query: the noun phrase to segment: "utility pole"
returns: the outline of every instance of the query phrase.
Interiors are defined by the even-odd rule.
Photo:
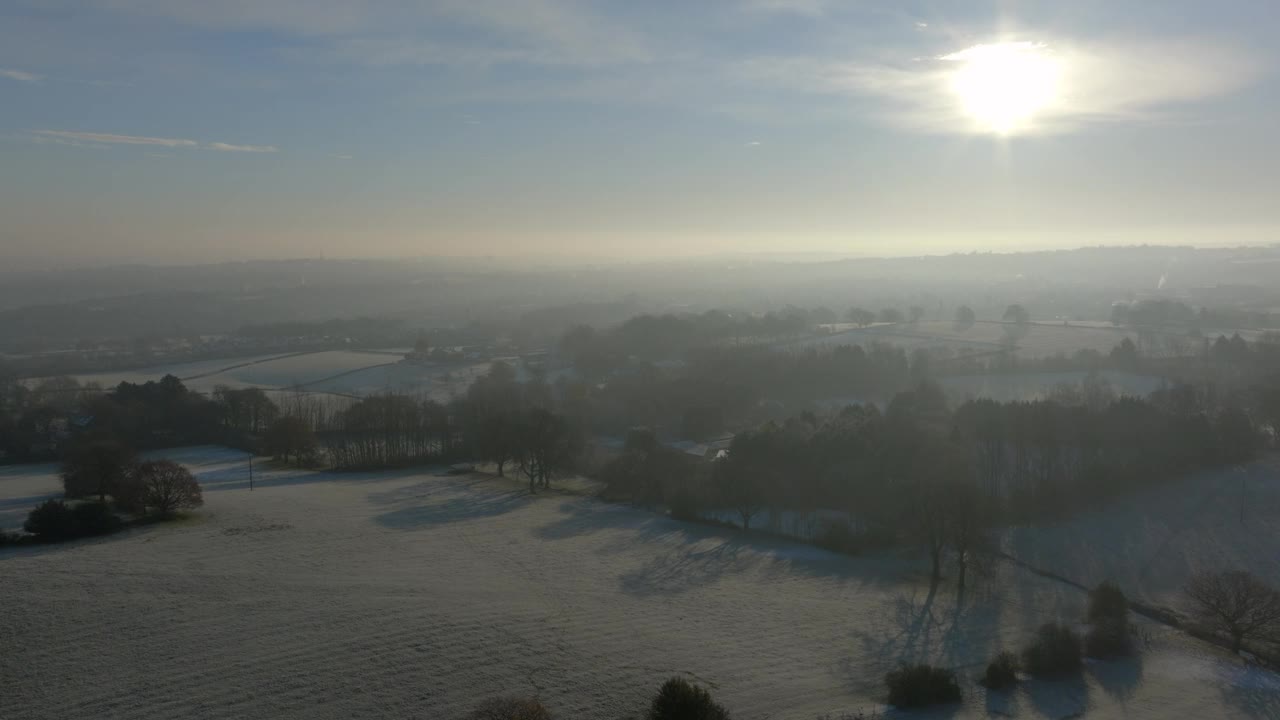
[[[251,492],[254,488],[253,463],[253,455],[254,454],[250,453],[249,458],[249,488]]]

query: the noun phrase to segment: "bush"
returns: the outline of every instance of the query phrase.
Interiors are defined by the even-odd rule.
[[[1023,667],[1033,675],[1053,675],[1078,671],[1083,665],[1081,641],[1077,633],[1063,625],[1049,623],[1040,627],[1032,644],[1023,651]]]
[[[1125,656],[1132,654],[1134,648],[1128,622],[1123,617],[1119,619],[1109,618],[1098,620],[1086,636],[1085,643],[1085,650],[1088,657],[1103,659]]]
[[[72,531],[75,537],[102,535],[115,532],[121,528],[120,520],[105,503],[97,502],[86,502],[78,505],[71,509]]]
[[[74,521],[71,509],[61,500],[52,499],[44,502],[31,511],[24,524],[24,530],[42,541],[63,540],[74,536]]]
[[[1019,661],[1015,654],[1004,650],[996,656],[988,665],[981,681],[982,685],[991,690],[1001,690],[1017,684],[1018,680]]]
[[[4,531],[0,531],[0,547],[23,545],[29,542],[30,536],[19,533],[15,533]]]
[[[1128,601],[1124,594],[1116,584],[1107,581],[1100,584],[1089,593],[1089,604],[1087,614],[1087,618],[1090,623],[1096,623],[1102,620],[1126,619],[1129,608]]]
[[[70,508],[62,500],[49,500],[37,507],[30,513],[24,525],[24,529],[41,541],[60,541],[89,536],[106,534],[120,530],[121,524],[119,520],[105,503],[97,502],[87,502]]]
[[[886,675],[886,681],[889,691],[889,703],[899,708],[911,708],[937,704],[960,702],[961,692],[954,672],[948,669],[922,664],[913,666],[905,666]]]
[[[467,720],[551,720],[551,715],[541,703],[535,698],[509,697],[511,698],[496,698],[488,700],[467,716]]]
[[[726,710],[712,699],[709,692],[678,677],[673,677],[664,683],[653,700],[647,715],[647,720],[728,720],[730,716]]]

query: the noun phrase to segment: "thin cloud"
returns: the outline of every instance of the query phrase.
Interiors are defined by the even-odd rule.
[[[34,134],[39,136],[72,141],[111,144],[148,145],[168,147],[194,147],[199,145],[196,141],[184,139],[123,135],[99,133],[51,130],[35,130]]]
[[[831,4],[831,0],[747,0],[745,7],[750,11],[801,15],[815,17],[825,14]]]
[[[27,83],[36,83],[42,80],[42,76],[27,72],[18,70],[0,68],[0,77]]]
[[[646,61],[654,57],[645,35],[577,0],[437,0],[415,3],[394,2],[362,3],[345,0],[267,0],[223,3],[206,0],[90,0],[104,11],[165,18],[182,24],[219,29],[256,29],[286,33],[315,40],[311,47],[286,50],[283,55],[301,59],[326,56],[376,66],[405,65],[487,65],[511,63],[542,65],[599,65]],[[472,38],[466,45],[459,44],[455,39],[462,28]]]
[[[1162,119],[1179,107],[1226,95],[1252,84],[1260,75],[1261,65],[1246,51],[1208,42],[1186,41],[1134,41],[1123,43],[1079,45],[1049,41],[1025,41],[1028,46],[1044,50],[1061,66],[1060,90],[1054,99],[1038,110],[1031,132],[1044,134],[1067,132],[1092,124],[1111,122],[1149,122]],[[953,86],[957,68],[973,52],[972,48],[948,48],[932,56],[906,58],[894,63],[843,62],[835,63],[783,58],[745,64],[739,73],[749,80],[812,93],[856,97],[879,101],[874,113],[886,123],[909,131],[939,134],[965,134],[986,131],[967,116]]]
[[[280,151],[275,145],[242,145],[219,142],[203,143],[190,139],[141,136],[43,129],[32,131],[31,135],[38,141],[54,142],[85,147],[101,147],[120,144],[127,145],[155,146],[169,148],[202,148],[215,151],[249,153],[274,153]]]
[[[279,151],[277,147],[272,145],[238,145],[219,142],[209,143],[206,147],[212,150],[228,152],[259,153],[274,153]]]

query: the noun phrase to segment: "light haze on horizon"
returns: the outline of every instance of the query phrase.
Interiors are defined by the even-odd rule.
[[[463,0],[348,2],[341,0],[14,0],[0,12],[0,263],[139,261],[162,263],[309,256],[535,256],[644,258],[766,252],[884,255],[1146,243],[1213,245],[1280,242],[1280,144],[1274,137],[1280,93],[1272,44],[1280,6],[1266,0],[1136,2],[781,0],[653,0]]]

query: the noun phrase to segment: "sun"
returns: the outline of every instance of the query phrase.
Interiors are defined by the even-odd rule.
[[[1062,62],[1044,44],[1029,42],[1003,42],[977,45],[939,58],[956,66],[948,73],[949,87],[964,113],[980,131],[1004,135],[1016,134],[1034,129],[1036,119],[1060,100],[1062,71]]]

